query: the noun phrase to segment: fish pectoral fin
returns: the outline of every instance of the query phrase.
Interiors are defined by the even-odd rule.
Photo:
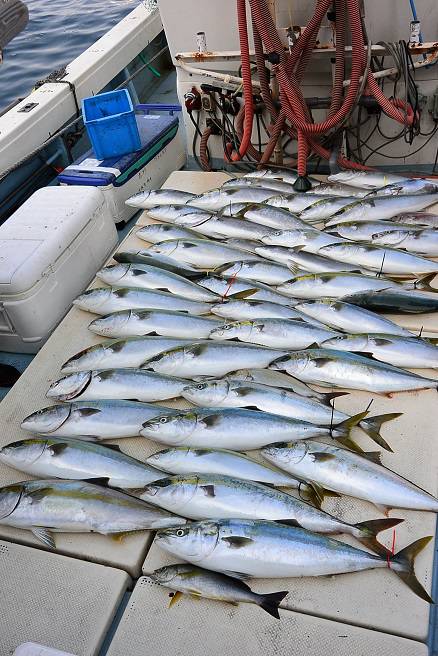
[[[42,527],[32,527],[31,530],[35,537],[51,549],[56,549],[55,541],[49,529]]]
[[[231,536],[227,537],[220,538],[225,543],[231,548],[238,549],[246,546],[254,542],[253,539],[241,536]]]
[[[254,288],[250,288],[250,289],[245,290],[231,294],[227,294],[226,298],[231,299],[239,300],[243,300],[254,295],[259,290]]]
[[[213,484],[210,484],[206,485],[202,485],[200,486],[203,491],[207,497],[215,497],[215,487]]]
[[[179,591],[178,591],[174,593],[173,594],[169,603],[168,608],[171,608],[175,603],[176,605],[177,601],[183,597],[183,593]]]
[[[315,462],[322,463],[330,461],[335,459],[336,457],[335,455],[327,453],[321,452],[314,452],[313,454],[312,452],[312,457]]]

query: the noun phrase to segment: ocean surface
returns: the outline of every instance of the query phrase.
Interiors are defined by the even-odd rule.
[[[11,41],[4,51],[4,62],[0,66],[0,110],[19,97],[24,97],[33,88],[34,82],[45,77],[51,72],[67,64],[95,41],[140,3],[138,0],[24,0],[29,10],[29,22],[25,30]]]

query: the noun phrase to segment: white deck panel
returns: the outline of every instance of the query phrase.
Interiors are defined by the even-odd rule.
[[[30,641],[80,656],[92,656],[98,653],[103,639],[110,625],[130,580],[126,573],[118,570],[6,542],[0,540],[0,576],[2,596],[2,611],[0,615],[0,656],[11,656],[18,645]]]
[[[371,656],[427,656],[427,647],[418,642],[342,624],[286,610],[280,611],[281,621],[276,620],[255,605],[241,604],[237,607],[221,602],[183,597],[171,609],[167,608],[169,600],[168,591],[146,578],[140,578],[107,653],[107,656],[136,656],[146,651],[155,656],[167,656],[172,653],[181,656],[222,656],[238,652],[243,656],[275,656],[279,655],[298,656],[325,656],[326,654]],[[279,582],[271,582],[270,591],[281,590]]]

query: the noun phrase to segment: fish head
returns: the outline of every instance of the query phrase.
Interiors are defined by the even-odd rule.
[[[221,402],[226,398],[229,391],[230,385],[228,381],[220,379],[201,382],[194,382],[184,387],[182,391],[182,396],[193,404],[206,406],[213,405]]]
[[[167,448],[153,454],[146,459],[147,464],[164,471],[171,472],[175,463],[188,454],[190,448],[184,447],[177,447],[175,448]]]
[[[110,265],[103,268],[96,274],[98,278],[104,282],[109,285],[114,285],[119,283],[128,272],[130,268],[130,264],[126,263],[119,263],[114,265]]]
[[[176,374],[186,359],[186,349],[182,346],[173,349],[169,349],[161,352],[157,355],[144,362],[141,367],[143,369],[150,370],[161,373]]]
[[[277,371],[285,371],[292,376],[296,376],[300,373],[305,370],[309,363],[309,354],[304,350],[301,351],[291,352],[287,355],[277,358],[270,364],[268,368]]]
[[[182,558],[191,562],[201,561],[211,555],[217,545],[219,537],[219,527],[217,522],[211,521],[204,521],[200,522],[190,522],[183,526],[160,530],[156,533],[155,542],[162,548]]]
[[[31,414],[22,421],[21,427],[25,430],[37,433],[50,433],[55,431],[63,425],[70,415],[71,411],[71,406],[66,404],[67,405],[59,405],[43,408]]]
[[[108,287],[106,288],[96,288],[87,290],[75,299],[73,300],[73,304],[81,309],[92,312],[98,312],[110,298],[112,293],[112,289]]]
[[[72,373],[52,383],[49,388],[46,394],[47,398],[54,398],[63,401],[68,401],[80,395],[86,388],[90,382],[92,377],[92,371],[82,371],[80,372]]]
[[[6,445],[0,448],[0,461],[15,468],[20,469],[20,465],[28,465],[34,463],[42,454],[47,446],[47,441],[43,438],[31,438],[27,439],[21,440]]]
[[[171,256],[171,254],[175,251],[178,246],[178,240],[169,240],[167,241],[163,241],[152,245],[148,248],[151,252],[167,256]]]
[[[309,448],[307,443],[304,441],[298,441],[296,442],[291,442],[275,443],[267,446],[261,449],[261,455],[271,463],[281,468],[290,464],[297,464],[301,462],[308,452]]]
[[[122,310],[124,311],[115,312],[98,318],[92,321],[88,326],[89,330],[97,334],[105,336],[118,335],[120,334],[124,327],[129,321],[133,315],[133,310]]]
[[[150,579],[162,585],[168,584],[172,582],[172,581],[179,576],[179,565],[172,565],[168,566],[165,566],[156,570],[152,573],[148,575]]]
[[[171,510],[175,510],[180,509],[191,501],[198,487],[198,478],[195,476],[188,477],[178,476],[173,476],[154,481],[146,485],[141,491],[140,498],[153,504]]]
[[[363,334],[343,334],[328,339],[321,343],[321,348],[334,349],[344,351],[363,351],[367,348],[369,339],[367,335]]]
[[[254,327],[255,322],[250,320],[245,320],[243,321],[236,321],[223,324],[213,329],[209,335],[209,339],[218,340],[234,340],[238,339],[246,342],[249,339]]]
[[[153,190],[146,190],[138,193],[130,197],[127,202],[132,207],[136,207],[140,208],[144,207],[145,202],[149,205],[153,206]]]
[[[61,373],[65,374],[72,373],[82,370],[86,370],[96,368],[101,361],[105,351],[105,346],[102,344],[98,344],[79,352],[67,360],[61,367]]]
[[[283,194],[272,195],[268,200],[267,198],[266,204],[275,207],[283,207],[288,204],[287,203],[287,196]]]
[[[196,414],[190,411],[181,411],[166,415],[158,416],[144,423],[140,433],[143,436],[168,444],[176,444],[183,443],[193,432],[197,424],[198,419]]]
[[[24,491],[24,484],[17,483],[0,488],[0,522],[8,518],[14,511],[17,507]]]

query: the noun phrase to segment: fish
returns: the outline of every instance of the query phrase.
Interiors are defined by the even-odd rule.
[[[199,276],[199,270],[185,263],[179,262],[169,257],[154,252],[149,248],[136,251],[125,251],[113,253],[113,258],[117,263],[140,264],[145,264],[171,272],[184,277]]]
[[[216,519],[246,519],[280,521],[285,524],[289,523],[313,532],[330,535],[343,534],[351,535],[363,544],[379,553],[386,553],[386,549],[380,545],[376,538],[377,533],[398,524],[403,520],[395,518],[377,520],[356,524],[349,524],[283,491],[266,486],[260,483],[216,474],[190,475],[173,476],[149,483],[141,491],[140,498],[163,509],[186,517],[193,520]]]
[[[257,240],[259,239],[275,229],[241,218],[225,217],[217,215],[213,215],[206,220],[199,221],[198,215],[187,215],[175,220],[178,226],[190,226],[192,234],[191,236],[196,238],[196,233],[217,239],[231,238]]]
[[[345,272],[352,271],[358,272],[358,267],[354,265],[340,262],[312,253],[302,250],[299,247],[291,248],[280,246],[259,245],[255,250],[256,254],[268,259],[284,263],[291,271],[295,271],[294,267],[298,267],[306,271],[314,273],[323,273],[339,271]]]
[[[233,203],[243,203],[264,202],[277,193],[275,190],[261,188],[251,185],[250,187],[242,188],[235,188],[215,189],[190,199],[190,205],[212,211],[220,210],[226,206]]]
[[[390,219],[404,212],[411,212],[421,210],[437,202],[437,196],[434,194],[423,194],[419,195],[404,195],[395,197],[389,196],[366,197],[355,201],[334,213],[329,219],[325,221],[325,227],[329,227],[341,223],[353,221],[365,220],[365,221]]]
[[[163,478],[163,472],[123,453],[117,445],[105,445],[77,439],[56,437],[41,437],[37,436],[7,444],[0,449],[0,462],[31,475],[43,478],[55,478],[79,480],[106,479],[107,486],[128,489],[141,488],[151,482]]]
[[[121,337],[155,335],[196,339],[208,338],[212,330],[222,325],[221,321],[177,311],[167,310],[143,309],[145,310],[125,310],[108,314],[92,321],[88,327],[94,333],[108,337]]]
[[[185,518],[178,517],[120,491],[83,481],[49,480],[24,481],[0,488],[0,524],[31,531],[38,540],[51,549],[57,548],[52,532],[70,533],[96,533],[119,536],[128,533],[186,524]]]
[[[225,244],[204,239],[187,239],[183,240],[171,240],[152,245],[149,250],[158,254],[167,256],[202,269],[211,269],[238,260],[259,260],[260,258],[246,251],[236,248],[231,247]]]
[[[160,205],[181,205],[188,204],[192,199],[196,198],[196,195],[191,193],[178,190],[168,189],[158,189],[154,190],[145,190],[133,195],[125,201],[128,206],[140,209],[148,209]]]
[[[297,216],[285,209],[263,204],[254,204],[245,206],[245,208],[241,213],[244,218],[250,221],[275,229],[304,229],[308,228],[308,224]]]
[[[333,199],[333,196],[322,196],[318,194],[314,194],[310,192],[305,193],[287,194],[281,194],[275,195],[265,201],[268,205],[279,208],[284,208],[290,212],[297,213],[301,212],[315,203],[319,203],[322,199],[327,198]]]
[[[213,340],[228,340],[232,339],[274,348],[281,348],[289,350],[302,349],[306,348],[313,344],[319,343],[339,334],[329,328],[318,327],[299,319],[279,319],[261,318],[261,319],[237,321],[223,324],[212,329],[208,337]]]
[[[247,251],[255,255],[255,248],[260,245],[260,241],[252,239],[227,238],[225,241],[229,246],[240,249],[244,251]]]
[[[203,214],[205,210],[187,205],[183,205],[172,204],[168,205],[158,205],[147,209],[147,215],[155,220],[173,223],[177,217],[187,214]]]
[[[244,203],[232,203],[228,204],[217,212],[218,215],[226,217],[231,217],[240,215],[243,211],[251,205],[251,204],[243,202]],[[200,212],[205,210],[197,208]]]
[[[322,247],[334,244],[341,244],[346,241],[310,227],[305,230],[296,229],[294,230],[279,230],[262,238],[262,242],[267,245],[272,245],[283,246],[291,249],[299,247],[302,251],[313,253],[318,253]]]
[[[275,370],[285,371],[305,382],[322,386],[336,387],[361,390],[382,394],[425,389],[438,389],[438,381],[430,378],[423,377],[408,371],[352,353],[322,348],[316,348],[293,352],[274,361],[270,366]]]
[[[212,340],[205,342],[195,342],[189,345],[169,349],[145,361],[142,367],[160,373],[172,375],[174,374],[184,378],[191,378],[199,376],[223,376],[238,369],[255,368],[263,369],[276,358],[285,355],[287,351],[262,347],[249,344],[242,344],[226,342],[220,343]]]
[[[415,212],[411,213],[403,213],[396,216],[390,220],[401,223],[406,225],[410,225],[420,227],[438,228],[438,214],[434,214],[426,212]]]
[[[188,594],[193,597],[201,597],[214,600],[221,601],[235,605],[242,603],[256,604],[276,619],[280,619],[278,609],[281,602],[288,592],[282,591],[271,593],[256,593],[244,582],[236,578],[217,572],[212,572],[189,564],[177,564],[163,567],[147,575],[151,580],[176,592],[171,601],[170,606],[183,594]]]
[[[419,276],[417,275],[438,272],[438,263],[410,253],[393,248],[382,247],[365,244],[349,242],[351,243],[336,243],[324,246],[319,251],[320,254],[336,260],[358,265],[378,272],[397,275]]]
[[[265,180],[270,179],[275,179],[282,180],[292,185],[298,178],[298,173],[296,170],[284,169],[279,168],[275,170],[269,169],[258,169],[247,173],[242,176],[245,178],[252,178]],[[319,181],[309,175],[309,179],[312,185],[318,185]]]
[[[399,367],[406,368],[438,368],[438,349],[434,340],[412,336],[407,337],[387,334],[347,334],[326,340],[321,344],[322,348],[350,351],[370,355],[377,360]]]
[[[66,374],[101,368],[138,368],[147,360],[161,352],[177,346],[191,344],[193,340],[187,339],[156,337],[133,337],[125,339],[109,339],[85,349],[71,356],[61,367],[61,373]]]
[[[100,400],[98,401],[79,401],[46,407],[35,412],[26,417],[21,423],[23,430],[44,435],[79,438],[89,436],[102,440],[138,436],[143,423],[148,419],[158,415],[164,415],[173,410],[158,405],[122,400]]]
[[[279,388],[292,391],[300,395],[305,397],[318,399],[325,403],[329,403],[331,399],[344,394],[337,392],[329,394],[319,392],[311,388],[301,381],[279,371],[275,371],[268,369],[254,369],[239,369],[228,374],[224,378],[224,380],[231,381],[237,381],[247,383],[253,383],[265,385],[270,387]],[[202,377],[197,379],[202,382]]]
[[[104,315],[118,311],[140,309],[171,310],[185,312],[195,315],[208,314],[210,307],[208,303],[193,300],[171,293],[138,288],[121,287],[115,288],[93,288],[86,291],[74,300],[73,304],[83,310],[97,314]]]
[[[328,176],[328,181],[345,185],[361,189],[370,190],[378,189],[390,184],[408,181],[409,178],[390,173],[377,171],[365,171],[345,170]]]
[[[247,177],[241,176],[243,177],[232,178],[228,180],[221,185],[221,189],[234,188],[260,187],[266,190],[272,190],[281,193],[294,193],[293,184],[277,179],[270,179],[265,177],[261,179],[257,178]]]
[[[335,426],[349,420],[351,416],[334,408],[329,402],[334,398],[331,394],[321,395],[320,399],[305,397],[300,394],[290,390],[272,387],[258,383],[234,380],[228,378],[187,383],[180,394],[192,404],[200,406],[256,409],[265,412],[269,412],[299,420],[323,426]],[[370,437],[384,448],[390,450],[389,446],[379,433],[382,424],[400,417],[401,413],[388,413],[388,414],[365,418],[358,424]]]
[[[410,229],[407,225],[386,220],[386,221],[377,220],[375,221],[353,221],[346,223],[342,223],[335,226],[330,230],[328,232],[346,239],[356,241],[372,241],[374,234],[385,231],[389,231],[401,229]]]
[[[366,290],[359,292],[348,294],[341,299],[344,301],[376,312],[395,313],[426,313],[438,311],[438,299],[431,294],[412,290],[394,289],[393,288],[378,290]]]
[[[179,397],[187,381],[183,379],[158,374],[140,369],[130,368],[106,369],[83,371],[70,374],[53,382],[45,396],[60,401],[81,400],[120,399],[147,402],[159,401]]]
[[[242,453],[225,449],[196,449],[188,447],[170,447],[162,450],[149,456],[145,461],[154,469],[159,469],[172,474],[217,474],[236,477],[245,480],[257,481],[261,483],[266,483],[278,487],[286,487],[296,489],[304,486],[299,481],[283,471],[256,461]]]
[[[366,190],[361,189],[346,185],[339,182],[334,182],[332,183],[323,183],[315,187],[312,191],[313,194],[332,196],[345,197],[354,197],[359,198],[363,197],[367,194]]]
[[[218,300],[218,295],[208,291],[198,285],[194,282],[183,277],[160,268],[146,264],[130,264],[126,263],[107,266],[98,271],[96,276],[105,283],[111,286],[117,286],[147,289],[174,294],[191,300],[205,302],[214,302]]]
[[[208,275],[198,280],[198,284],[203,287],[224,298],[232,298],[247,293],[245,297],[258,301],[266,301],[291,306],[295,303],[294,299],[273,289],[266,285],[257,281],[252,280],[229,278],[231,279],[221,278],[215,275]]]
[[[248,319],[271,318],[282,318],[286,319],[303,318],[303,314],[288,306],[266,301],[251,300],[251,298],[239,300],[239,299],[226,298],[221,302],[215,303],[211,305],[211,313],[227,319],[242,320]]]
[[[159,243],[167,240],[182,239],[198,238],[197,233],[189,229],[177,225],[166,223],[162,224],[156,223],[145,225],[136,231],[136,236],[143,241],[152,244]]]
[[[388,558],[391,566],[390,570],[397,575],[418,595],[431,604],[431,598],[415,576],[414,567],[415,556],[431,541],[431,536],[421,538],[395,554],[378,555],[369,553],[324,535],[311,532],[301,528],[264,520],[219,520],[190,522],[186,526],[159,530],[154,541],[160,548],[197,565],[225,573],[239,573],[240,577],[275,578],[327,576],[378,568],[388,569]]]
[[[411,253],[420,254],[429,257],[438,257],[438,230],[434,229],[427,229],[419,230],[418,228],[412,229],[401,228],[395,229],[391,228],[379,231],[373,234],[372,241],[375,245],[388,246],[405,250]]]
[[[355,202],[358,200],[356,196],[333,196],[324,198],[301,211],[300,216],[301,219],[307,222],[318,222],[330,218],[334,213],[350,204]]]
[[[334,427],[318,425],[267,412],[263,412],[238,408],[214,408],[203,407],[186,410],[175,410],[164,413],[144,422],[140,432],[142,436],[170,446],[184,446],[206,448],[220,448],[241,451],[257,449],[283,439],[292,441],[314,437],[329,437],[351,446],[350,431],[365,417],[366,413],[361,413],[352,417]]]
[[[359,454],[346,449],[341,449],[332,444],[327,444],[312,440],[304,443],[274,444],[262,449],[262,455],[269,462],[295,476],[316,482],[338,493],[365,500],[386,509],[395,508],[433,512],[438,513],[438,499],[401,476],[382,465],[378,453],[366,454]]]
[[[323,298],[301,302],[295,307],[305,315],[317,320],[334,329],[353,333],[359,330],[363,333],[385,333],[391,335],[398,335],[408,337],[412,336],[411,332],[386,318],[357,306],[337,299],[327,298]]]
[[[409,179],[404,181],[394,182],[369,192],[368,197],[375,196],[391,196],[408,195],[425,194],[438,193],[438,185],[429,180],[419,178],[417,179]]]
[[[225,278],[251,280],[265,284],[272,285],[277,285],[289,280],[292,274],[289,268],[280,264],[265,260],[251,262],[237,261],[222,266],[216,269],[215,273]]]

